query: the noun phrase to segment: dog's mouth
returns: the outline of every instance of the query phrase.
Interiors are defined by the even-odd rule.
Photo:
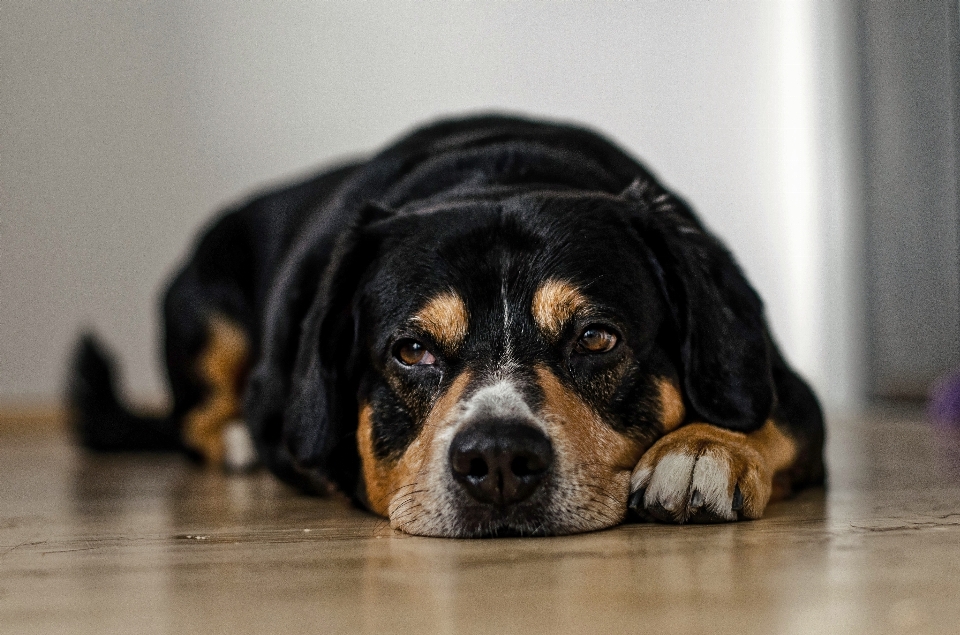
[[[515,509],[495,509],[489,510],[469,509],[461,512],[458,522],[461,537],[482,538],[522,537],[546,536],[554,533],[547,515],[541,511],[526,511]]]
[[[440,487],[445,493],[432,496],[426,488],[417,492],[417,499],[401,505],[391,516],[391,525],[396,529],[415,535],[457,538],[485,538],[557,536],[600,530],[622,522],[627,513],[626,488],[622,502],[613,488],[583,482],[579,483],[552,472],[538,490],[525,500],[506,504],[478,500],[456,482]]]
[[[503,538],[526,537],[540,537],[549,535],[542,527],[531,529],[527,527],[522,527],[505,526],[491,528],[470,537],[477,538]]]

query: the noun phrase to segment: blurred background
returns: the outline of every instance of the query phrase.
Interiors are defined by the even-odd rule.
[[[581,122],[613,137],[692,203],[705,222],[731,247],[767,304],[769,320],[787,355],[817,389],[830,412],[853,412],[875,399],[921,399],[934,379],[960,365],[960,12],[957,1],[760,0],[752,2],[664,1],[567,3],[525,2],[232,2],[168,0],[141,2],[62,2],[5,0],[0,15],[0,401],[8,409],[55,404],[63,382],[67,356],[80,328],[95,328],[121,357],[128,396],[148,404],[163,401],[164,387],[159,355],[157,297],[199,230],[217,210],[269,185],[298,176],[338,159],[370,153],[411,127],[437,116],[492,109]]]

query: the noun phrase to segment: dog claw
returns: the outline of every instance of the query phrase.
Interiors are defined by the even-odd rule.
[[[632,511],[638,513],[643,510],[645,492],[645,488],[641,488],[631,494],[628,500],[628,508]]]
[[[651,510],[646,509],[644,500],[646,489],[642,488],[631,494],[628,500],[628,511],[632,513],[635,520],[642,522],[654,522],[663,521],[666,515],[658,503],[654,504]]]
[[[690,502],[690,507],[692,511],[696,510],[703,506],[704,500],[703,494],[699,490],[695,489],[692,494]]]
[[[732,509],[734,511],[740,511],[743,507],[744,500],[742,492],[738,484],[734,492],[733,496]]]

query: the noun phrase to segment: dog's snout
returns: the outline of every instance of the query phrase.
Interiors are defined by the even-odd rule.
[[[499,506],[505,506],[518,503],[530,497],[542,483],[553,461],[553,450],[549,439],[539,430],[529,425],[510,421],[494,421],[477,423],[458,433],[451,444],[449,458],[451,470],[456,481],[460,483],[470,496],[479,502]]]

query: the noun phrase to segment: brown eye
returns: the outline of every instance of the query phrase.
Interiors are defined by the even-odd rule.
[[[396,346],[394,350],[394,356],[402,363],[409,366],[420,365],[433,365],[436,361],[435,357],[424,345],[417,341],[408,339],[409,340],[401,340]]]
[[[616,335],[600,327],[588,327],[581,335],[577,343],[577,351],[581,353],[602,353],[611,350],[615,345],[617,341]]]

